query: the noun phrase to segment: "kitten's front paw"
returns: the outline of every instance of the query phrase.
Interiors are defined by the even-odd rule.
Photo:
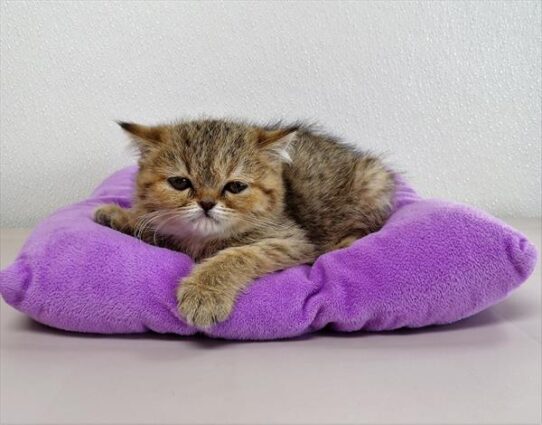
[[[104,205],[98,208],[94,211],[94,218],[95,222],[104,226],[109,227],[113,229],[129,233],[128,226],[128,220],[126,210],[115,204],[107,204],[109,205]]]
[[[196,278],[190,276],[182,281],[180,286],[177,290],[177,296],[178,306],[180,313],[188,323],[197,327],[208,327],[227,319],[233,309],[234,303],[234,298],[223,293],[215,287],[210,286],[213,282],[201,282]]]

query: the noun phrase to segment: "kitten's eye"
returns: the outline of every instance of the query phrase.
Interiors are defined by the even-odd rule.
[[[175,189],[181,191],[183,191],[192,187],[192,184],[190,180],[186,178],[182,177],[171,177],[167,179],[168,183]]]
[[[241,192],[247,188],[248,187],[245,183],[238,181],[234,181],[227,183],[224,188],[224,191],[227,191],[233,194],[236,194]]]

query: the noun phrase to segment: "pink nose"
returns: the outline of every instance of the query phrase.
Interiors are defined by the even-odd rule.
[[[213,208],[216,204],[215,202],[206,200],[203,200],[199,202],[200,207],[206,212],[207,212]]]

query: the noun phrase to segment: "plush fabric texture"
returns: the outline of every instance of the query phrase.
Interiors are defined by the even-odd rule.
[[[536,250],[525,237],[504,223],[468,206],[439,200],[422,199],[399,177],[393,214],[382,230],[357,241],[351,247],[323,255],[312,266],[302,265],[260,278],[239,298],[234,311],[228,320],[213,327],[199,330],[184,323],[176,308],[175,289],[180,279],[188,274],[193,266],[191,259],[180,253],[152,246],[92,222],[91,213],[99,204],[115,202],[123,206],[130,206],[136,167],[130,167],[114,174],[98,187],[89,199],[58,211],[37,226],[14,263],[1,272],[0,292],[7,303],[42,323],[65,330],[106,334],[154,332],[190,335],[200,331],[210,336],[229,339],[260,340],[292,337],[327,327],[341,331],[377,331],[451,323],[476,313],[501,300],[529,276],[536,262]]]

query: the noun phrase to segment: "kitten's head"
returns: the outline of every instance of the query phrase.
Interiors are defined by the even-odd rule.
[[[282,178],[282,163],[289,160],[288,146],[295,136],[295,128],[266,129],[237,123],[215,120],[197,120],[166,126],[148,127],[130,123],[119,123],[123,129],[130,133],[140,153],[135,206],[144,215],[141,220],[160,234],[211,239],[226,238],[264,224],[284,210],[284,190]]]

